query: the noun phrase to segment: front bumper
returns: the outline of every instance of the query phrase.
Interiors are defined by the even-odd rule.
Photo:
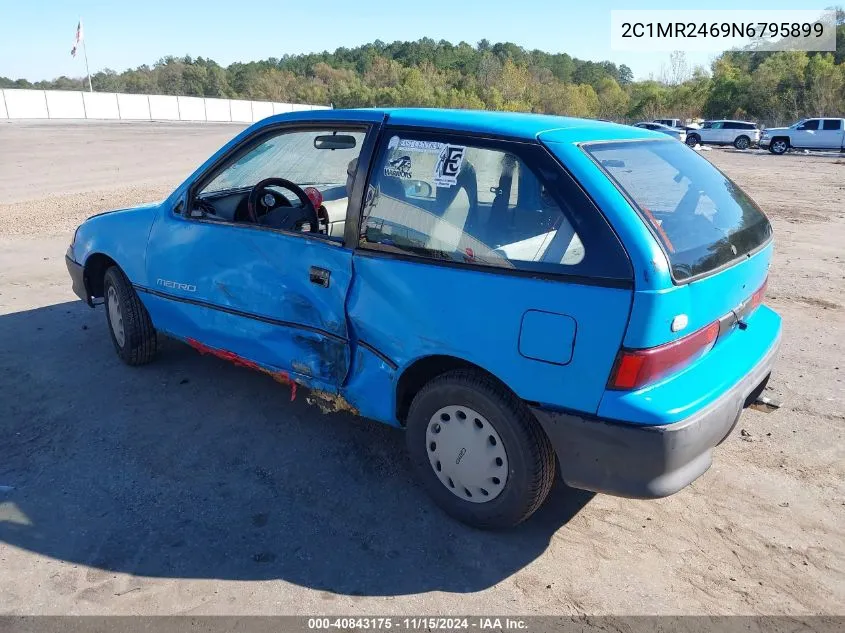
[[[761,138],[758,142],[758,146],[763,148],[767,148],[770,144],[771,142],[771,138]]]
[[[780,343],[779,337],[761,361],[738,383],[713,403],[687,419],[668,425],[646,426],[579,416],[536,407],[532,410],[555,448],[561,475],[567,486],[631,498],[657,498],[671,495],[690,484],[707,470],[712,462],[712,449],[726,439],[738,421],[743,409],[753,403],[765,387],[771,373]]]
[[[84,270],[82,266],[75,261],[68,255],[66,255],[65,260],[72,282],[72,288],[75,294],[81,299],[90,305],[91,305],[91,300],[88,295],[84,280]]]

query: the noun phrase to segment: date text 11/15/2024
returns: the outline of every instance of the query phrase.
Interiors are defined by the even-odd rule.
[[[487,617],[475,616],[473,617],[403,617],[399,618],[387,617],[318,617],[308,618],[307,624],[308,630],[357,629],[390,630],[406,631],[425,630],[429,631],[438,630],[442,631],[463,630],[528,630],[528,624],[525,619],[505,617]]]

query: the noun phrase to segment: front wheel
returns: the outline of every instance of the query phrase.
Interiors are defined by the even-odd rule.
[[[105,310],[111,338],[118,356],[127,364],[133,366],[146,364],[153,360],[157,350],[157,336],[148,313],[128,279],[118,267],[113,266],[105,272],[104,284]]]
[[[686,143],[689,147],[693,147],[701,142],[700,137],[696,134],[689,134],[686,139]]]
[[[750,145],[750,137],[743,135],[736,138],[734,142],[735,149],[743,150],[748,149]]]
[[[778,155],[784,154],[789,148],[789,144],[787,140],[783,139],[773,139],[771,143],[769,148],[771,153]]]
[[[440,375],[422,388],[413,401],[408,414],[406,437],[409,454],[423,486],[436,503],[449,514],[468,525],[484,529],[499,529],[515,526],[530,517],[542,504],[552,486],[555,469],[555,457],[550,442],[524,403],[492,378],[476,371],[458,370]]]

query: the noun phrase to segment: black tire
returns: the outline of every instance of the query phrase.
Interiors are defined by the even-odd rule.
[[[526,520],[542,505],[552,487],[555,471],[555,456],[552,446],[539,424],[522,401],[490,377],[472,370],[454,370],[437,377],[425,385],[416,395],[411,405],[407,419],[406,440],[410,456],[423,487],[441,508],[459,521],[480,529],[500,529],[512,527]],[[472,503],[453,494],[437,477],[429,460],[426,433],[432,417],[442,407],[452,405],[465,406],[475,410],[487,419],[501,439],[508,458],[507,480],[501,492],[493,500],[483,503]]]
[[[750,148],[751,142],[750,137],[745,135],[741,135],[736,138],[733,144],[736,149],[743,150]]]
[[[147,364],[154,359],[157,349],[157,335],[148,313],[128,279],[118,267],[112,266],[106,271],[104,279],[104,302],[107,326],[116,351],[121,360],[132,367]],[[110,289],[114,289],[123,324],[124,338],[122,345],[112,328],[109,297]]]
[[[693,147],[698,144],[700,144],[701,140],[700,136],[696,134],[688,134],[686,138],[686,143],[689,147]]]
[[[769,147],[769,151],[774,154],[779,155],[785,154],[788,150],[790,146],[788,139],[778,137],[771,140]]]

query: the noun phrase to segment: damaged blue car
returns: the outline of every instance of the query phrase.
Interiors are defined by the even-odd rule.
[[[730,434],[741,414],[763,391],[773,367],[782,329],[779,316],[762,303],[774,244],[770,222],[748,195],[693,150],[659,133],[609,123],[550,116],[483,112],[399,109],[309,111],[269,117],[242,132],[213,156],[161,203],[97,215],[78,227],[66,257],[75,292],[90,305],[104,305],[109,335],[120,358],[131,366],[153,361],[161,335],[179,339],[201,351],[268,373],[292,389],[305,388],[323,409],[344,410],[406,430],[407,447],[422,485],[445,512],[482,529],[509,527],[524,521],[542,505],[556,476],[573,487],[638,499],[671,495],[701,476],[711,464],[713,449]]]

